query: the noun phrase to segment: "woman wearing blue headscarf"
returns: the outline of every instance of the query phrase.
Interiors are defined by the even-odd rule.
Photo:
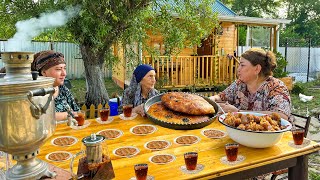
[[[143,64],[138,66],[137,66],[133,73],[131,81],[129,86],[124,92],[123,100],[123,104],[132,104],[134,108],[133,107],[133,112],[140,114],[141,116],[145,116],[145,114],[143,108],[143,104],[150,98],[160,93],[154,88],[156,82],[155,75],[156,77],[156,73],[155,70],[149,65]]]

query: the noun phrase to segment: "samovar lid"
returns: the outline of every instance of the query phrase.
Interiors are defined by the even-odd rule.
[[[96,146],[102,143],[105,139],[105,137],[101,135],[97,135],[94,133],[82,139],[82,141],[85,145],[86,146]]]
[[[33,60],[33,52],[1,52],[1,58],[5,65],[6,73],[4,77],[0,78],[0,95],[9,95],[22,94],[28,92],[29,90],[41,88],[52,87],[53,83],[55,79],[50,77],[39,77],[35,80],[33,80],[31,72],[31,64]]]

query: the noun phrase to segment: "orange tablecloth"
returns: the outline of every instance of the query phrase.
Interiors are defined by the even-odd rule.
[[[70,160],[61,162],[54,162],[46,160],[45,157],[48,153],[55,151],[67,151],[73,154],[77,153],[80,149],[82,144],[81,140],[85,137],[104,129],[120,129],[124,134],[120,138],[107,141],[108,149],[112,162],[115,173],[116,179],[128,179],[134,175],[133,165],[139,163],[149,163],[149,169],[148,174],[153,176],[157,179],[205,179],[218,177],[260,167],[264,165],[281,161],[311,153],[320,150],[319,144],[312,141],[307,147],[300,149],[296,149],[289,146],[288,143],[292,138],[290,131],[285,133],[281,141],[272,147],[263,149],[257,149],[240,146],[239,153],[247,158],[241,163],[233,166],[222,164],[219,159],[225,155],[224,146],[227,143],[233,142],[228,136],[221,139],[211,139],[206,137],[201,134],[202,129],[214,128],[226,131],[224,127],[217,120],[208,126],[201,129],[190,130],[175,130],[166,128],[156,125],[157,131],[151,135],[141,136],[134,135],[130,132],[130,128],[136,125],[143,124],[154,124],[146,118],[139,116],[133,120],[122,120],[116,115],[112,123],[103,125],[96,122],[95,119],[90,119],[90,126],[81,130],[74,130],[63,124],[58,125],[55,133],[40,149],[39,158],[64,169],[69,170],[69,164]],[[183,154],[189,151],[197,151],[199,154],[198,163],[205,165],[204,170],[196,174],[185,174],[180,170],[180,166],[184,165],[184,161]],[[113,154],[112,151],[120,146],[134,146],[140,149],[140,153],[136,156],[131,158],[121,158]],[[160,151],[152,151],[145,148],[144,145],[149,140],[166,140],[170,141],[172,145],[168,149]],[[52,145],[51,140],[59,136],[74,136],[79,140],[75,145],[68,147],[61,147]],[[166,153],[176,156],[176,160],[166,165],[159,165],[151,163],[149,159],[152,155]],[[182,135],[195,135],[201,138],[199,143],[189,146],[182,146],[174,143],[174,139]]]

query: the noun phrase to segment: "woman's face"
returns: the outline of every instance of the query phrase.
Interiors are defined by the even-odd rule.
[[[156,74],[154,70],[152,70],[148,72],[140,82],[142,88],[149,90],[154,88],[156,81]]]
[[[257,80],[258,75],[261,69],[260,65],[253,66],[249,61],[241,57],[239,66],[237,70],[238,75],[238,79],[245,83],[246,83]]]
[[[44,71],[42,71],[42,75],[47,77],[51,77],[55,78],[54,84],[52,85],[57,86],[62,85],[64,84],[64,80],[67,74],[66,71],[66,64],[60,64],[55,66],[54,66]]]

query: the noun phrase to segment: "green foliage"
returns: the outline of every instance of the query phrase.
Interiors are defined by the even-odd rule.
[[[282,55],[282,54],[278,52],[274,52],[276,57],[277,67],[274,69],[273,74],[274,77],[279,78],[288,76],[288,72],[284,70],[286,69],[285,68],[288,63]]]
[[[311,170],[309,172],[309,176],[311,180],[320,180],[320,175],[317,173]]]
[[[296,82],[293,87],[291,93],[294,94],[299,95],[297,94],[302,93],[303,94],[305,92],[306,88],[304,84],[300,82]]]
[[[299,39],[305,39],[310,37],[312,40],[312,46],[319,46],[320,44],[320,5],[319,1],[301,0],[289,0],[291,1],[286,1],[286,6],[288,7],[287,18],[291,20],[291,22],[282,33],[283,37],[284,38],[280,39],[282,44],[283,44],[286,37],[290,38]]]

